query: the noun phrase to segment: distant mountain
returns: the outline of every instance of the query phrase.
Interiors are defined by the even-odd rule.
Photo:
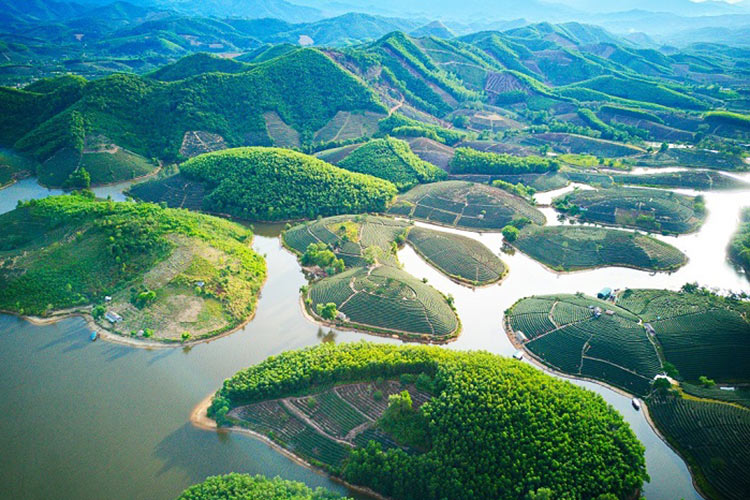
[[[410,35],[417,37],[432,36],[438,38],[452,38],[456,35],[440,21],[433,21],[410,32]]]
[[[263,18],[274,18],[293,23],[309,22],[321,19],[323,15],[319,9],[312,7],[307,7],[288,2],[284,0],[204,0],[200,1],[190,0],[159,0],[159,4],[178,11],[203,16],[213,16],[225,18],[244,18],[248,19]]]

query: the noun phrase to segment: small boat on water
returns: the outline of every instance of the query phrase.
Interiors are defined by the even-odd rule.
[[[98,336],[98,333],[94,331],[92,331],[90,337],[89,336],[90,341],[94,341],[97,340]]]
[[[640,401],[636,398],[632,398],[631,402],[634,409],[639,410],[640,410],[641,406],[641,405]]]

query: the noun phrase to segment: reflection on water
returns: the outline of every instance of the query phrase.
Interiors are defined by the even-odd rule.
[[[259,442],[244,435],[207,432],[193,428],[187,422],[191,408],[235,371],[285,350],[332,341],[350,341],[365,338],[379,343],[387,340],[350,332],[324,330],[306,320],[299,309],[298,288],[306,282],[294,257],[282,248],[277,237],[284,225],[255,225],[255,248],[267,258],[269,279],[262,291],[256,318],[239,333],[188,349],[139,349],[102,342],[89,343],[82,319],[69,319],[50,326],[36,326],[13,317],[0,315],[0,385],[3,417],[0,421],[0,491],[13,498],[140,499],[173,499],[181,489],[210,475],[232,471],[277,475],[346,493],[344,487],[298,465]],[[747,280],[727,263],[724,250],[737,224],[740,207],[750,203],[750,191],[705,193],[709,214],[704,228],[694,235],[661,238],[677,246],[691,258],[688,265],[673,274],[655,274],[614,267],[559,276],[519,252],[500,255],[511,270],[503,284],[474,290],[455,284],[425,263],[409,246],[398,253],[406,270],[453,297],[464,327],[459,339],[447,347],[454,349],[482,349],[508,356],[515,351],[500,326],[503,311],[527,295],[578,291],[593,293],[605,286],[678,288],[686,282],[697,281],[724,289],[748,289]],[[658,438],[640,413],[632,409],[627,398],[592,382],[574,382],[598,393],[623,414],[645,446],[650,481],[644,492],[648,499],[698,499],[685,464]],[[56,194],[27,179],[0,192],[0,212],[12,209],[17,200]],[[503,240],[499,234],[462,233],[481,241],[498,254]]]

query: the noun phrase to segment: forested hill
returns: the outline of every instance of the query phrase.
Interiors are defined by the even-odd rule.
[[[389,207],[396,194],[396,188],[391,182],[368,175],[352,172],[336,167],[314,157],[297,152],[278,148],[253,147],[231,149],[201,155],[183,163],[178,175],[136,185],[131,190],[132,195],[146,201],[165,202],[173,206],[186,206],[185,200],[190,198],[197,209],[253,220],[286,220],[372,211],[382,212]]]
[[[273,119],[283,127],[299,135],[302,142],[310,141],[315,131],[323,127],[340,111],[386,111],[372,91],[358,79],[340,67],[320,51],[313,49],[300,49],[263,63],[249,66],[247,71],[234,74],[218,73],[201,73],[201,67],[193,67],[198,74],[191,76],[182,70],[184,79],[169,83],[134,75],[118,74],[88,82],[81,78],[66,77],[38,82],[21,90],[6,88],[0,89],[0,145],[14,148],[44,163],[64,150],[73,152],[73,158],[83,150],[88,137],[105,136],[116,145],[147,157],[156,157],[168,162],[177,159],[187,131],[209,131],[220,136],[228,146],[271,145],[265,114],[273,113]]]

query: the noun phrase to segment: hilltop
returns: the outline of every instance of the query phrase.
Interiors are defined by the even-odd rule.
[[[22,203],[14,210],[0,216],[3,233],[0,237],[0,309],[23,315],[44,316],[79,311],[91,316],[101,327],[119,335],[149,338],[170,342],[204,339],[234,329],[252,316],[266,272],[265,261],[251,249],[252,232],[235,223],[181,210],[165,209],[157,205],[93,200],[90,196],[73,195],[52,197]]]

